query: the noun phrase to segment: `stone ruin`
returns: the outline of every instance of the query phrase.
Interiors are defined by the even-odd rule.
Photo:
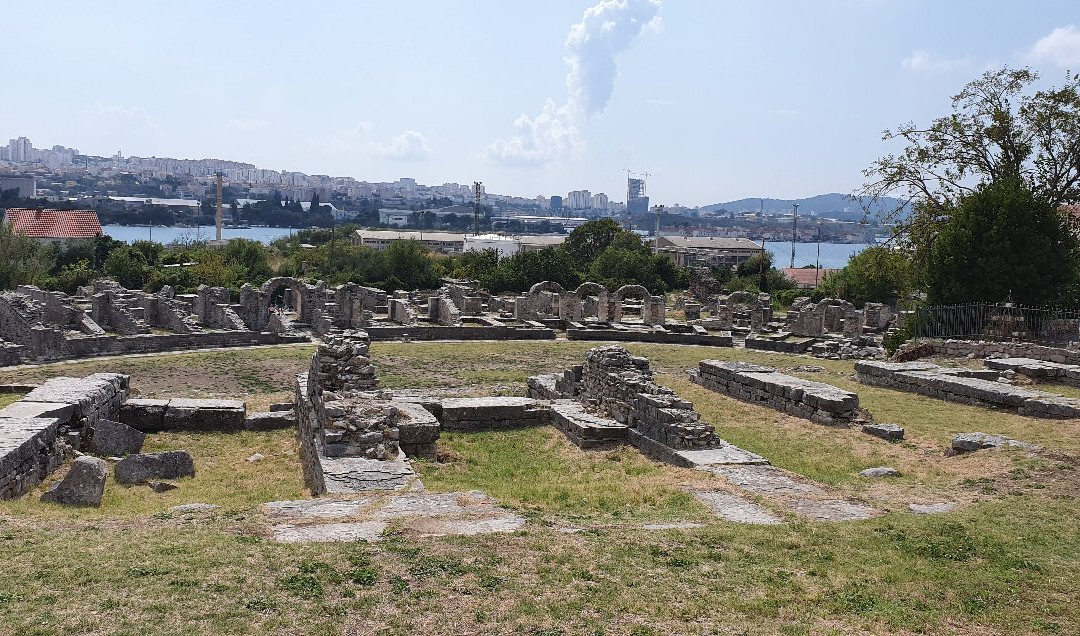
[[[99,280],[80,288],[74,296],[27,286],[0,293],[0,359],[0,363],[15,363],[18,359],[49,360],[96,355],[276,343],[309,339],[309,334],[320,335],[335,330],[363,327],[376,307],[387,305],[385,292],[351,283],[328,290],[322,282],[311,284],[296,278],[272,278],[258,288],[246,284],[237,296],[231,289],[201,285],[194,294],[177,294],[168,285],[156,293],[125,289],[113,281]]]
[[[768,406],[777,410],[821,424],[848,426],[860,418],[858,394],[828,384],[807,380],[777,372],[772,368],[748,363],[711,360],[704,360],[699,363],[699,369],[691,374],[692,381],[708,389],[746,402]]]
[[[628,307],[624,301],[629,297],[641,299],[640,314],[643,325],[664,325],[666,321],[666,308],[663,296],[652,296],[645,287],[638,285],[624,285],[613,293],[598,283],[586,282],[572,291],[565,290],[560,284],[552,281],[534,284],[526,294],[518,296],[514,302],[514,314],[518,321],[556,319],[578,322],[591,318],[601,322],[621,322]]]
[[[673,391],[656,383],[646,358],[633,356],[619,345],[590,348],[583,365],[571,367],[561,374],[529,377],[529,396],[552,401],[553,423],[564,432],[571,441],[584,448],[627,441],[651,457],[677,465],[691,467],[724,463],[768,463],[760,457],[731,445],[718,437],[713,427],[703,422],[691,403],[678,397]]]
[[[723,330],[734,330],[746,332],[756,332],[761,331],[763,327],[772,321],[772,307],[770,295],[761,293],[757,294],[751,292],[739,291],[717,298],[713,315],[717,328]]]

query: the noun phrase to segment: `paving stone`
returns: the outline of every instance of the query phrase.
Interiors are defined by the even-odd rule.
[[[951,449],[961,453],[993,448],[1004,448],[1035,449],[1037,446],[1000,435],[993,435],[981,432],[961,433],[954,437],[950,445]]]
[[[111,456],[121,456],[140,452],[144,443],[146,434],[122,423],[109,420],[101,420],[95,425],[90,444],[90,452],[100,455]]]
[[[940,514],[950,512],[956,508],[956,504],[951,502],[943,502],[939,503],[922,504],[918,503],[909,503],[908,506],[911,511],[917,514],[927,515],[932,514]]]
[[[809,499],[801,499],[792,503],[790,507],[798,515],[821,521],[843,521],[862,520],[871,518],[876,514],[876,510],[861,503],[840,499],[823,500]]]
[[[275,525],[272,529],[272,536],[274,540],[283,543],[309,543],[330,542],[379,541],[388,524],[384,521],[366,521],[362,522],[350,522],[297,526],[286,524]]]
[[[873,467],[860,471],[860,476],[867,478],[875,478],[900,476],[900,472],[895,469],[890,467]]]
[[[101,459],[85,455],[75,459],[65,476],[40,496],[42,500],[68,505],[89,506],[96,507],[100,506],[105,487],[107,472],[107,463]]]
[[[153,478],[164,479],[175,479],[181,477],[195,477],[195,471],[192,457],[185,451],[179,450],[145,454],[136,454],[128,456],[116,464],[114,471],[116,479],[119,483],[131,484],[147,481]]]
[[[862,425],[861,429],[864,433],[887,440],[900,440],[904,438],[905,432],[903,428],[896,424],[886,423],[867,423]]]
[[[751,501],[728,493],[692,490],[691,494],[717,515],[726,520],[739,523],[772,525],[782,523],[781,519],[770,511]]]

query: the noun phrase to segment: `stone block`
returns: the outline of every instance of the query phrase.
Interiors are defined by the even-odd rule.
[[[139,483],[153,479],[175,479],[181,477],[194,477],[195,473],[194,463],[189,453],[181,450],[155,453],[130,455],[116,464],[114,471],[117,482],[126,484]]]
[[[140,452],[145,440],[146,434],[120,422],[109,420],[101,420],[95,426],[93,435],[90,441],[90,451],[95,454],[107,456],[121,456]]]
[[[270,411],[268,412],[257,412],[249,414],[246,418],[244,424],[245,430],[256,431],[265,431],[285,429],[296,426],[297,421],[295,415],[290,411]]]
[[[128,400],[120,406],[119,421],[141,432],[157,432],[165,429],[165,413],[170,400],[133,398]]]
[[[88,506],[99,507],[104,491],[107,474],[107,465],[104,460],[89,456],[81,456],[74,460],[68,472],[63,478],[42,494],[41,500],[68,505]]]

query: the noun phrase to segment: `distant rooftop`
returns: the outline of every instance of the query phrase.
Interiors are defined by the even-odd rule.
[[[9,208],[6,217],[14,233],[33,238],[50,239],[78,239],[93,238],[103,233],[97,213],[91,210],[69,210]]]
[[[712,237],[695,237],[661,236],[660,248],[668,246],[677,248],[698,249],[729,250],[733,249],[754,250],[762,250],[761,245],[751,240],[744,238]]]

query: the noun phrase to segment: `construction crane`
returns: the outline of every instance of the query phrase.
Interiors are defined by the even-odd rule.
[[[794,203],[793,222],[792,237],[791,258],[789,267],[794,269],[795,265],[796,248],[797,234],[798,210],[799,205]]]
[[[481,194],[482,182],[476,181],[478,182],[474,182],[475,196],[474,223],[474,232],[476,236],[480,236],[480,222],[481,200]]]

